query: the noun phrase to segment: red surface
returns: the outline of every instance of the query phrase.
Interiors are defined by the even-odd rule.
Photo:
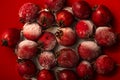
[[[11,27],[22,28],[22,24],[19,21],[18,15],[18,11],[21,5],[27,2],[33,2],[40,5],[40,4],[44,3],[44,0],[2,0],[0,3],[0,36],[2,32],[3,31],[8,28]],[[10,49],[5,47],[1,47],[0,45],[0,80],[23,80],[19,75],[16,70],[16,60],[17,58],[13,51]],[[103,4],[105,5],[110,9],[114,16],[114,24],[113,28],[115,29],[116,33],[120,33],[120,7],[119,3],[120,5],[120,0],[85,0],[89,2],[91,6],[95,5],[96,4]],[[120,64],[120,41],[118,41],[118,43],[114,46],[108,49],[103,50],[106,52],[103,52],[109,55],[109,56],[113,58],[113,60],[115,60],[117,64]],[[120,67],[118,67],[116,71],[112,74],[114,75],[106,76],[98,76],[97,75],[96,80],[119,80],[120,76]],[[78,1],[76,0],[68,0],[68,4],[71,5],[74,1]]]

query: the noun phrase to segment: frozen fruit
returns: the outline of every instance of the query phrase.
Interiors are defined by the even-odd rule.
[[[88,20],[81,20],[78,22],[77,23],[75,27],[76,33],[77,34],[79,38],[88,38],[92,36],[94,31],[94,26],[92,22]]]
[[[98,74],[108,74],[112,72],[115,66],[114,62],[109,56],[105,55],[100,55],[102,56],[98,57],[94,64],[94,66]]]
[[[39,64],[45,69],[49,69],[53,68],[56,64],[56,60],[54,54],[52,52],[48,51],[45,51],[43,52],[39,55],[38,60]]]
[[[99,56],[100,52],[100,47],[93,41],[84,41],[80,43],[78,47],[78,52],[81,58],[87,60],[89,60],[90,61]]]
[[[72,14],[73,13],[71,13],[66,10],[62,10],[60,11],[56,14],[56,18],[57,24],[61,27],[66,27],[71,26],[71,25],[73,22],[74,18]]]
[[[71,46],[75,44],[76,40],[76,35],[73,29],[68,27],[63,28],[57,29],[59,30],[55,33],[56,37],[57,40],[60,45],[67,46]]]
[[[43,69],[44,70],[40,70],[39,74],[38,72],[37,80],[56,80],[54,75],[51,71]]]
[[[116,41],[116,36],[112,29],[112,28],[104,26],[100,27],[99,26],[96,30],[95,37],[95,39],[99,45],[104,46],[109,46],[113,45]]]
[[[26,23],[23,27],[23,33],[24,37],[30,40],[37,40],[42,33],[42,29],[40,25],[39,27],[39,24],[35,23]]]
[[[16,51],[18,57],[24,59],[30,59],[34,57],[35,55],[36,57],[37,49],[38,44],[36,42],[29,40],[23,40],[25,41],[21,41],[18,45],[17,49],[17,53]]]
[[[65,3],[65,0],[46,0],[45,3],[45,7],[53,12],[56,12],[60,10],[64,7]]]
[[[30,60],[18,60],[17,66],[17,70],[20,75],[21,76],[26,79],[28,80],[29,79],[33,77],[35,77],[35,76],[37,72],[37,68],[35,64]]]
[[[73,50],[69,48],[64,48],[62,49],[55,54],[58,54],[57,61],[59,66],[67,68],[71,68],[76,66],[79,60],[79,58],[76,52]]]
[[[77,2],[73,3],[72,8],[74,15],[80,19],[86,19],[90,17],[91,13],[91,8],[89,4],[85,1],[81,0],[83,1],[75,1]]]
[[[41,11],[38,17],[38,18],[37,22],[45,29],[51,27],[55,21],[55,18],[53,14],[49,11]]]
[[[65,69],[57,72],[58,78],[58,80],[78,80],[78,78],[75,72],[74,72],[71,70]]]
[[[35,21],[35,20],[38,15],[38,13],[40,9],[36,4],[32,3],[26,3],[22,5],[19,11],[19,13],[20,21],[25,23],[26,22],[31,22]]]
[[[93,10],[92,16],[92,20],[96,26],[104,26],[110,24],[110,23],[112,19],[112,14],[108,8],[106,6],[102,5],[97,5],[96,9],[95,10],[94,12]]]
[[[57,42],[55,35],[53,33],[45,31],[39,38],[38,41],[39,47],[43,50],[51,50],[56,46]]]
[[[94,72],[92,67],[90,63],[86,61],[83,61],[77,66],[76,71],[79,77],[84,80],[88,80],[92,79],[93,75],[93,71]]]
[[[19,30],[15,28],[10,28],[6,30],[5,30],[2,35],[1,37],[1,41],[3,46],[11,47],[11,48],[16,46],[17,44],[20,40],[20,30]]]

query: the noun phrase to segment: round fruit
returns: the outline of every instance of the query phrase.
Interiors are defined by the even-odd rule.
[[[54,54],[51,52],[46,51],[42,52],[39,56],[38,60],[40,65],[45,69],[49,69],[53,68],[56,64],[56,60]]]
[[[79,44],[78,48],[78,52],[80,56],[82,59],[89,60],[89,61],[94,59],[99,56],[100,52],[100,48],[95,42],[91,41],[84,41],[80,44]]]
[[[65,0],[46,0],[45,3],[46,8],[54,12],[56,12],[60,10],[64,7],[65,3]]]
[[[17,70],[20,75],[21,76],[26,79],[28,80],[29,79],[33,77],[35,77],[37,70],[37,68],[35,64],[30,60],[18,60],[17,66]]]
[[[3,46],[11,47],[11,48],[16,46],[17,44],[20,40],[20,30],[13,28],[8,28],[10,29],[5,30],[2,35],[1,37],[1,41]]]
[[[112,72],[114,68],[115,67],[114,62],[109,56],[105,55],[101,55],[101,56],[96,59],[98,60],[96,60],[94,65],[96,70],[98,74],[108,74]]]
[[[37,80],[56,80],[54,75],[51,71],[43,69],[44,70],[42,70],[38,73]]]
[[[43,33],[38,40],[38,43],[41,49],[44,50],[51,50],[56,46],[57,42],[55,35],[53,33],[49,32],[47,32],[47,31]]]
[[[46,29],[47,28],[51,27],[53,24],[55,20],[55,18],[53,14],[49,11],[41,11],[40,13],[37,21],[42,27]]]
[[[59,66],[67,68],[71,68],[76,66],[79,60],[79,58],[76,52],[73,50],[69,48],[65,48],[61,49],[61,50],[57,52],[58,56],[57,61]]]
[[[72,24],[74,19],[72,13],[71,13],[66,10],[62,10],[60,11],[56,14],[56,18],[57,24],[61,27],[67,27],[72,25],[70,24]]]
[[[90,17],[91,13],[91,8],[89,4],[85,1],[81,0],[83,1],[78,1],[74,3],[73,2],[72,8],[74,15],[80,19],[86,19]]]
[[[113,33],[112,28],[104,26],[100,27],[99,26],[96,30],[95,37],[95,39],[100,46],[112,46],[116,41],[116,36],[114,32]]]
[[[40,25],[39,27],[39,24],[35,23],[26,23],[23,27],[23,33],[24,37],[30,40],[37,40],[42,33],[42,29]]]
[[[58,29],[58,30],[55,34],[58,42],[60,45],[67,46],[71,46],[75,44],[76,40],[76,35],[73,29],[68,27],[64,28],[62,28]]]
[[[92,22],[88,20],[81,20],[78,22],[77,23],[75,27],[76,33],[77,34],[79,38],[88,38],[92,36],[94,31],[94,26]]]
[[[30,59],[34,57],[35,56],[36,56],[38,44],[36,42],[29,40],[25,40],[23,41],[18,44],[17,51],[17,56],[23,59]]]
[[[91,80],[93,76],[93,72],[94,72],[92,67],[90,63],[86,61],[83,61],[77,66],[76,71],[79,77],[83,79],[84,80]]]
[[[58,75],[58,80],[78,80],[78,78],[76,74],[74,74],[76,73],[71,70],[64,69],[66,70],[62,70],[57,73]]]
[[[22,5],[19,11],[19,13],[20,21],[24,23],[27,22],[31,22],[35,21],[35,20],[38,15],[39,10],[40,10],[38,6],[36,4],[30,3],[26,3]]]
[[[93,13],[92,16],[92,20],[96,26],[104,26],[110,24],[110,23],[112,19],[112,14],[108,8],[106,6],[102,5],[98,5],[96,9]]]

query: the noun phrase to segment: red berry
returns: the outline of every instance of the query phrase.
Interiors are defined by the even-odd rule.
[[[58,50],[58,55],[59,55],[57,59],[58,65],[62,67],[68,68],[75,67],[77,65],[79,58],[76,52],[73,50],[69,48],[65,48],[61,49],[59,52]]]
[[[62,10],[60,11],[56,14],[56,18],[57,24],[61,27],[66,27],[71,26],[71,25],[73,22],[74,18],[72,14],[73,13],[71,13],[66,10]]]
[[[98,5],[96,9],[93,13],[92,16],[92,20],[96,26],[104,26],[108,24],[110,24],[110,23],[112,19],[112,14],[108,8],[106,6],[102,5]]]
[[[58,79],[61,80],[78,80],[78,78],[76,74],[74,74],[76,73],[71,70],[64,69],[66,70],[60,70],[62,71],[58,72]]]
[[[89,4],[85,1],[81,0],[83,1],[78,1],[74,3],[73,2],[72,8],[74,15],[80,19],[86,19],[90,17],[91,13],[91,8]]]
[[[31,79],[29,78],[35,77],[37,70],[37,68],[35,64],[30,60],[18,60],[17,66],[17,70],[20,75],[21,76],[26,79]]]
[[[28,40],[25,40],[23,41],[18,44],[17,51],[17,56],[23,59],[29,59],[33,58],[36,54],[37,52],[37,48],[38,44],[36,42]]]
[[[56,64],[56,60],[54,54],[51,52],[46,51],[42,52],[39,56],[38,60],[40,65],[45,69],[49,69],[53,68]]]
[[[94,65],[96,70],[98,74],[108,74],[112,72],[115,66],[114,67],[114,62],[109,56],[105,55],[101,55],[101,56],[96,59],[98,60],[96,60]]]
[[[32,24],[26,23],[23,27],[23,33],[24,37],[30,40],[37,40],[41,34],[42,33],[42,29],[41,26],[40,26],[36,23],[30,23]]]
[[[38,6],[36,4],[30,3],[26,3],[22,5],[19,11],[20,22],[21,21],[25,23],[26,22],[31,22],[35,21],[35,19],[38,15],[39,10],[40,10]]]
[[[56,80],[54,75],[51,71],[43,69],[44,70],[41,70],[38,74],[37,80]]]
[[[55,33],[57,40],[60,45],[67,46],[71,46],[75,44],[76,40],[76,35],[73,29],[68,27],[64,28],[61,28]]]
[[[47,11],[41,11],[38,18],[37,22],[44,28],[46,29],[47,28],[51,27],[53,24],[55,20],[55,18],[53,14],[51,12]]]
[[[88,20],[82,20],[80,21],[76,24],[76,25],[75,29],[77,34],[79,38],[89,38],[91,35],[92,37],[94,26],[92,22]]]
[[[52,10],[50,11],[56,12],[60,10],[64,7],[65,3],[65,0],[46,0],[45,3],[46,8]]]
[[[39,43],[41,48],[43,49],[41,50],[51,50],[56,46],[57,42],[55,35],[53,33],[49,32],[47,32],[47,31],[43,33],[38,40],[38,44]]]
[[[87,60],[92,60],[97,57],[99,56],[100,52],[100,48],[95,42],[91,41],[83,41],[78,47],[78,52],[81,58]]]
[[[99,45],[104,46],[109,46],[113,45],[116,41],[116,35],[115,34],[110,27],[102,26],[104,27],[99,27],[96,29],[95,38],[95,39]]]
[[[93,75],[93,71],[94,72],[92,67],[90,63],[86,61],[83,61],[77,66],[76,71],[79,77],[83,79],[83,80],[86,79],[84,80],[88,80],[92,79]]]
[[[16,46],[20,39],[20,30],[14,28],[10,28],[6,30],[5,30],[2,35],[1,37],[2,45],[4,46],[11,47],[11,48]]]

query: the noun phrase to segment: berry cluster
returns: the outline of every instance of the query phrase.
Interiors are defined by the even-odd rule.
[[[46,9],[40,9],[39,6],[33,3],[26,3],[20,8],[19,13],[20,20],[24,25],[21,31],[13,28],[7,30],[3,33],[2,38],[2,44],[6,46],[11,47],[15,49],[15,52],[18,57],[17,68],[18,73],[24,78],[26,79],[30,79],[34,77],[38,80],[76,80],[83,79],[88,80],[93,79],[94,73],[96,73],[104,75],[108,74],[114,70],[115,66],[115,62],[108,56],[104,54],[104,56],[101,48],[113,46],[116,42],[116,36],[112,29],[111,25],[112,21],[112,14],[108,8],[106,6],[102,5],[98,5],[96,6],[92,9],[90,5],[85,1],[78,1],[73,4],[72,7],[65,7],[65,0],[48,0],[45,4]]]

